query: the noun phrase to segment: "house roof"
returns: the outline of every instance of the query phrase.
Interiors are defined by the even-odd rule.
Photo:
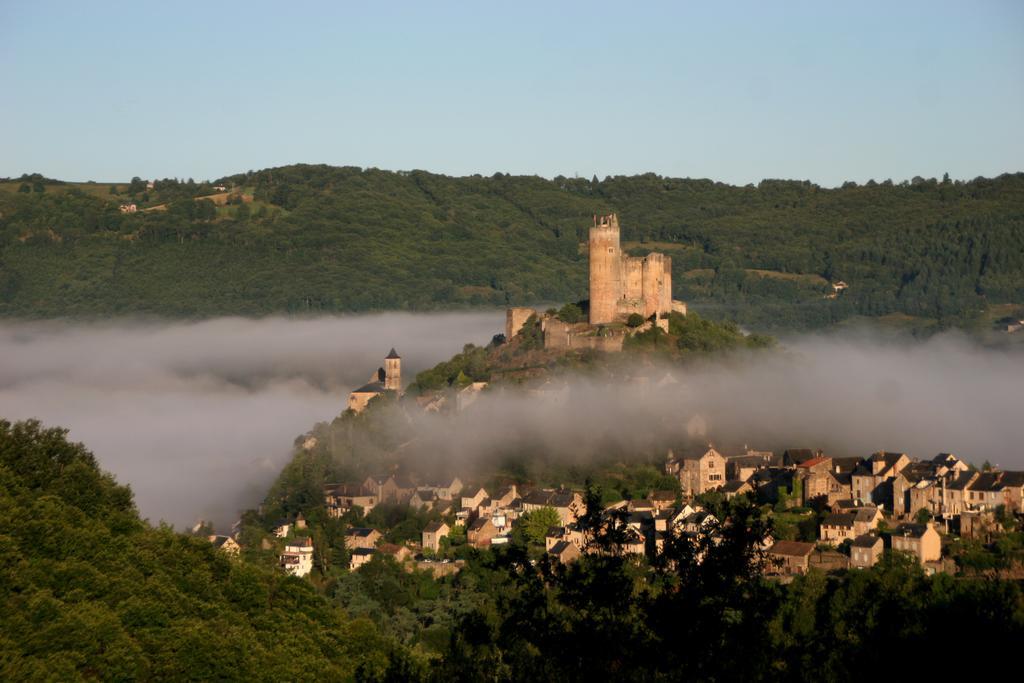
[[[953,479],[947,483],[947,489],[956,490],[966,490],[977,474],[976,472],[966,471],[960,473]]]
[[[783,453],[784,459],[794,464],[798,464],[807,460],[814,458],[816,454],[812,449],[800,448],[798,449],[786,449]]]
[[[424,533],[435,533],[439,531],[443,528],[447,527],[446,523],[439,521],[434,521],[429,523],[424,529]]]
[[[400,359],[401,357],[397,354],[396,349],[392,347],[390,351],[386,357],[385,358],[386,360],[393,359]]]
[[[677,496],[676,492],[669,490],[653,490],[648,495],[648,499],[654,501],[674,501]]]
[[[1015,487],[1024,486],[1024,472],[1020,471],[1004,471],[1000,480],[1000,483],[1005,486],[1010,486]]]
[[[217,535],[213,538],[212,543],[215,547],[219,548],[224,545],[227,541],[232,540],[229,536]]]
[[[999,477],[1001,473],[997,472],[983,472],[967,487],[973,491],[996,491],[1002,488],[999,483]]]
[[[873,534],[864,534],[857,537],[851,541],[851,547],[872,548],[882,541],[880,537]]]
[[[480,517],[470,524],[467,531],[478,531],[484,528],[487,524],[491,524],[493,527],[490,517]]]
[[[843,457],[832,457],[832,468],[835,473],[848,474],[854,471],[862,462],[862,458],[854,456],[850,457],[845,456]]]
[[[372,528],[351,527],[347,530],[346,535],[349,536],[367,537],[375,533],[381,533]]]
[[[745,487],[751,488],[748,481],[732,480],[723,485],[721,489],[723,493],[736,493]]]
[[[909,536],[915,538],[921,538],[928,529],[926,525],[907,523],[898,526],[893,533],[894,536]]]
[[[351,551],[351,555],[362,556],[366,556],[374,554],[378,551],[373,548],[357,548]]]
[[[854,513],[833,513],[826,516],[822,523],[825,526],[853,527],[856,516]]]
[[[801,462],[797,464],[797,467],[808,469],[815,466],[828,462],[830,458],[822,456],[817,456]]]
[[[772,554],[798,557],[806,557],[814,550],[815,546],[813,543],[808,543],[796,541],[780,540],[775,543],[769,551]]]
[[[548,552],[553,555],[560,555],[567,550],[573,545],[567,541],[557,541]]]

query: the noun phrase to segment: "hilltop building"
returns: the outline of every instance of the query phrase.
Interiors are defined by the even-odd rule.
[[[368,383],[350,393],[347,404],[347,409],[357,413],[362,412],[373,398],[388,391],[394,391],[401,396],[401,358],[393,347],[384,360],[384,366],[378,369],[371,377]]]
[[[619,222],[616,213],[595,218],[589,233],[589,280],[590,298],[589,321],[592,326],[625,321],[633,313],[648,319],[654,316],[659,327],[673,309],[685,313],[685,303],[672,301],[672,259],[657,251],[642,257],[627,256],[622,253]],[[667,329],[667,319],[663,325]]]
[[[589,309],[587,322],[571,323],[552,315],[541,315],[533,308],[519,307],[508,308],[506,314],[505,337],[510,340],[522,331],[524,325],[534,316],[539,321],[546,349],[591,349],[607,351],[620,351],[626,335],[641,332],[656,326],[668,332],[668,316],[673,311],[686,314],[686,303],[672,299],[672,259],[663,253],[651,252],[643,257],[623,255],[618,215],[611,214],[606,216],[595,216],[589,235]],[[627,328],[625,324],[634,313],[647,321],[639,327]]]

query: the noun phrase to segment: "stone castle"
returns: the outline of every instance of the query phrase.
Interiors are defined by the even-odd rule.
[[[588,323],[569,324],[551,315],[540,316],[533,308],[517,307],[507,309],[505,335],[508,340],[516,335],[531,316],[539,316],[542,327],[545,348],[566,349],[592,349],[610,351],[621,350],[624,336],[656,326],[668,331],[668,314],[675,311],[686,315],[686,303],[672,299],[671,258],[655,251],[641,257],[623,255],[618,215],[613,214],[605,216],[595,216],[589,234],[589,306]],[[645,321],[641,326],[630,329],[624,325],[632,314],[639,314]]]
[[[672,291],[671,258],[661,253],[652,252],[642,257],[625,256],[622,252],[620,241],[620,228],[616,214],[595,218],[589,234],[589,321],[592,326],[625,321],[632,314],[638,314],[647,319],[653,316],[659,321],[673,310]]]

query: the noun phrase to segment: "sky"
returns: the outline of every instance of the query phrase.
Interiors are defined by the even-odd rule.
[[[1015,0],[872,2],[426,3],[260,2],[100,3],[0,0],[0,177],[36,172],[68,180],[123,181],[133,176],[211,179],[247,170],[303,162],[402,170],[421,169],[452,175],[505,173],[588,177],[650,172],[742,184],[768,178],[808,179],[829,187],[845,182],[949,175],[963,179],[1024,170],[1024,3]]]

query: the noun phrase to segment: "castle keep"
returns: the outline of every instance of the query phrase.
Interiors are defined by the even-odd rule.
[[[671,258],[662,253],[652,252],[639,258],[622,254],[617,214],[595,217],[589,233],[589,315],[587,323],[564,322],[551,312],[542,316],[532,308],[518,307],[508,309],[506,315],[505,338],[512,339],[532,316],[537,316],[544,336],[544,347],[548,349],[590,349],[606,351],[621,351],[625,336],[642,332],[656,326],[668,332],[668,316],[672,311],[686,314],[686,303],[672,299]],[[639,326],[629,327],[625,324],[633,313],[641,316],[645,322]]]
[[[672,311],[671,284],[671,258],[661,253],[653,252],[643,257],[623,256],[620,243],[620,230],[617,215],[613,214],[595,218],[589,233],[589,278],[590,300],[589,321],[592,326],[623,321],[635,312],[646,319],[655,316],[657,321]]]

